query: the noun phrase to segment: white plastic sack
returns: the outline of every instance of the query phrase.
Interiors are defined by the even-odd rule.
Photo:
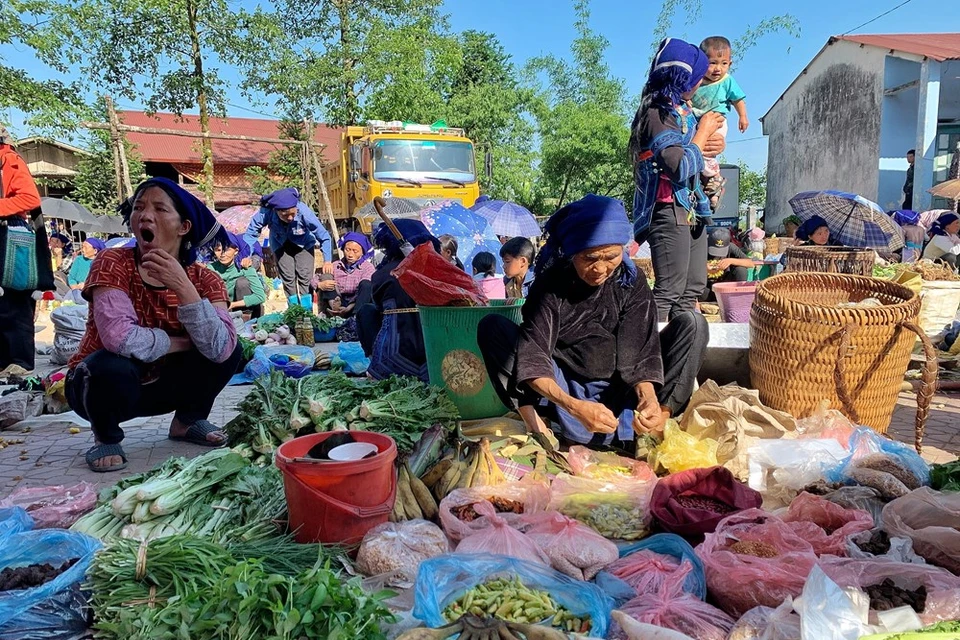
[[[778,439],[774,440],[760,440],[746,451],[749,462],[748,486],[764,495],[763,507],[768,510],[788,506],[803,488],[824,478],[825,471],[841,463],[849,454],[836,439]]]
[[[868,624],[869,608],[869,599],[865,593],[855,589],[842,589],[825,574],[819,566],[815,566],[810,573],[800,598],[795,601],[795,610],[801,615],[801,640],[857,640],[862,636],[869,635],[877,631]]]

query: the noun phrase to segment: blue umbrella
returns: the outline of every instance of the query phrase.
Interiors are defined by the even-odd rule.
[[[525,208],[515,203],[501,200],[489,200],[479,201],[471,209],[477,214],[486,218],[496,235],[511,237],[533,237],[540,236],[542,232],[533,214]]]
[[[502,271],[502,264],[499,257],[499,240],[485,218],[471,211],[458,202],[450,200],[445,200],[427,207],[419,211],[421,220],[431,233],[436,236],[447,234],[454,236],[458,241],[461,256],[467,256],[469,260],[478,251],[490,249],[475,249],[480,245],[485,244],[489,247],[496,246],[497,250],[492,252],[496,258],[498,266],[498,270]],[[469,262],[465,259],[464,264],[469,267]]]
[[[788,202],[795,213],[804,221],[818,214],[827,222],[833,240],[844,246],[870,248],[888,252],[893,252],[905,246],[902,228],[875,203],[855,194],[834,190],[800,192]]]

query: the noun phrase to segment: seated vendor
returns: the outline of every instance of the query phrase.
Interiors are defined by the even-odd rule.
[[[958,266],[958,255],[960,255],[960,216],[951,212],[945,212],[939,216],[932,226],[930,232],[930,238],[921,254],[924,259],[941,262],[956,270]]]
[[[427,370],[425,349],[421,325],[415,302],[404,290],[392,272],[404,258],[400,243],[385,225],[380,224],[374,235],[374,243],[385,255],[371,278],[372,290],[372,302],[358,306],[356,327],[359,340],[366,355],[372,359],[367,374],[376,379],[385,379],[393,375],[403,375],[415,377],[426,383],[429,379]],[[430,241],[439,254],[440,243],[419,220],[395,219],[394,223],[406,241],[415,247]]]
[[[228,309],[227,287],[216,273],[197,264],[197,251],[217,241],[226,242],[225,231],[203,203],[172,181],[155,177],[142,183],[135,192],[131,216],[125,219],[137,240],[136,247],[104,249],[94,260],[82,296],[91,304],[85,335],[69,364],[65,392],[70,407],[91,423],[95,444],[86,454],[87,465],[96,472],[116,471],[127,467],[126,455],[120,444],[125,435],[119,424],[134,418],[174,413],[168,438],[216,448],[227,444],[227,435],[208,420],[214,401],[236,371],[242,352]]]
[[[207,265],[223,279],[227,289],[230,311],[249,312],[252,318],[259,318],[263,311],[263,305],[266,301],[266,294],[262,278],[253,267],[243,267],[242,265],[249,262],[252,255],[251,248],[242,237],[228,233],[228,240],[217,244],[213,252],[215,260]]]
[[[658,312],[652,293],[631,260],[624,258],[624,248],[634,233],[621,201],[590,194],[554,213],[545,227],[548,237],[537,261],[534,281],[522,310],[523,321],[519,327],[503,316],[491,315],[480,321],[477,338],[492,384],[504,404],[520,413],[529,431],[544,431],[544,416],[557,423],[557,435],[567,442],[631,447],[636,433],[660,433],[668,417],[678,415],[687,405],[708,345],[708,324],[701,314],[691,311],[678,312],[662,332],[658,333]]]
[[[369,290],[375,269],[373,265],[373,247],[366,235],[358,232],[349,232],[340,239],[338,246],[343,256],[339,261],[324,263],[322,273],[315,284],[321,295],[321,308],[325,313],[349,319],[354,316],[359,300],[369,301],[371,294]]]
[[[717,227],[712,229],[709,234],[708,245],[708,259],[718,261],[708,266],[715,267],[717,272],[723,271],[722,275],[709,278],[713,281],[738,282],[746,282],[749,277],[749,269],[755,266],[755,262],[746,255],[741,248],[731,241],[730,229]]]

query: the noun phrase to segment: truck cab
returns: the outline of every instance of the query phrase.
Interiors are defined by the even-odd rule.
[[[347,127],[342,134],[340,161],[324,168],[324,180],[329,192],[335,218],[369,232],[373,222],[371,216],[355,217],[356,212],[379,196],[388,199],[393,197],[410,199],[424,206],[440,200],[453,199],[470,208],[479,196],[479,178],[474,145],[461,129],[432,125],[371,121],[365,125]]]

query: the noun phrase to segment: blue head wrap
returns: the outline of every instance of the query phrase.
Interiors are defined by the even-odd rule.
[[[299,191],[293,187],[286,188],[277,190],[261,198],[261,206],[275,210],[292,208],[297,206],[299,202]]]
[[[72,249],[72,244],[71,239],[67,236],[61,233],[57,232],[58,233],[53,233],[48,237],[51,239],[56,239],[61,241],[64,245],[63,249],[65,253]]]
[[[106,245],[104,241],[100,239],[93,237],[89,237],[84,240],[84,242],[91,245],[95,249],[99,252],[105,249]]]
[[[347,242],[353,242],[358,244],[361,248],[363,253],[360,259],[351,265],[344,264],[348,271],[352,269],[373,257],[373,247],[366,235],[355,231],[351,231],[344,235],[339,241],[338,246],[342,251]]]
[[[947,212],[941,215],[938,218],[931,227],[930,231],[933,235],[944,236],[948,235],[946,227],[960,219],[960,217],[956,214]]]
[[[226,231],[227,240],[224,244],[224,246],[230,246],[237,249],[237,253],[234,262],[238,269],[242,269],[241,261],[246,258],[250,257],[252,253],[251,248],[247,242],[242,237]]]
[[[920,213],[912,210],[898,210],[891,213],[895,222],[901,226],[910,225],[915,225],[919,224],[920,218]]]
[[[415,247],[426,242],[431,242],[438,254],[440,250],[440,241],[430,233],[421,221],[410,219],[394,219],[394,223],[405,240]],[[397,240],[387,226],[381,223],[374,234],[374,244],[385,252],[384,264],[389,261],[402,259],[401,242]]]
[[[709,61],[705,53],[698,47],[685,41],[674,38],[666,38],[661,43],[652,63],[650,75],[652,80],[656,75],[668,74],[679,80],[682,80],[682,84],[679,88],[681,94],[691,90],[704,78],[709,65]],[[677,75],[677,70],[683,73]]]
[[[795,234],[797,239],[804,242],[809,241],[812,234],[820,227],[829,227],[825,219],[817,215],[814,215],[800,225]]]
[[[149,178],[138,186],[133,197],[134,203],[148,187],[159,187],[170,197],[182,220],[191,221],[190,231],[183,237],[179,259],[182,265],[187,266],[196,262],[198,253],[201,248],[211,245],[216,241],[224,242],[227,238],[227,232],[204,203],[174,182],[166,178]],[[124,222],[129,224],[132,208],[125,210]]]
[[[632,239],[633,228],[627,217],[622,201],[611,198],[589,194],[583,198],[569,204],[552,214],[544,228],[547,240],[538,257],[534,273],[538,276],[555,264],[566,263],[576,254],[589,249],[606,245],[625,245]],[[635,278],[636,270],[631,260],[625,258],[624,263],[628,276],[623,284],[631,285]]]

